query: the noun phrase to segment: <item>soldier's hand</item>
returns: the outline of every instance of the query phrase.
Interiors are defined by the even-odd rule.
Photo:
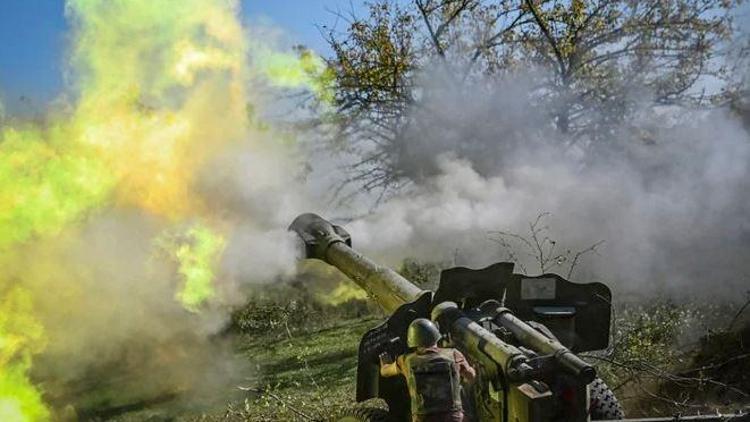
[[[384,352],[379,355],[380,363],[383,364],[389,364],[393,363],[393,359],[392,358],[389,354],[388,352]]]

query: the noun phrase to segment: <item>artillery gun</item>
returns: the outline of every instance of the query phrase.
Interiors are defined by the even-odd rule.
[[[579,284],[571,282],[553,273],[534,277],[513,273],[513,263],[499,263],[477,270],[459,267],[442,271],[436,292],[423,290],[391,269],[379,265],[352,249],[351,237],[342,227],[334,225],[315,214],[302,214],[289,226],[303,241],[306,258],[321,260],[337,268],[362,288],[390,315],[385,322],[365,333],[359,345],[356,390],[357,403],[376,398],[384,400],[389,409],[361,407],[339,421],[410,421],[409,393],[403,377],[380,377],[379,356],[385,352],[393,356],[408,352],[406,341],[407,326],[416,318],[429,318],[437,323],[443,336],[443,345],[456,348],[465,354],[477,370],[477,377],[471,384],[464,386],[462,397],[467,420],[509,422],[565,421],[570,422],[623,418],[623,413],[614,395],[596,375],[596,369],[574,353],[604,349],[608,346],[611,314],[611,290],[602,283]],[[702,420],[725,420],[738,418],[714,415],[696,418]],[[637,421],[698,420],[693,417],[681,418],[641,419]]]

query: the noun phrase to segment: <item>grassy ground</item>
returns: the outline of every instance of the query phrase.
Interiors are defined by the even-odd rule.
[[[354,388],[357,360],[357,348],[362,334],[381,322],[380,318],[366,317],[357,319],[339,322],[313,330],[290,333],[284,331],[282,336],[270,339],[266,336],[247,336],[242,339],[241,351],[250,361],[259,362],[258,376],[249,380],[248,386],[253,389],[241,404],[232,406],[228,412],[230,419],[257,421],[312,419],[324,419],[354,402]]]
[[[362,334],[382,321],[379,316],[363,316],[335,320],[311,318],[304,326],[288,327],[283,325],[277,329],[255,334],[234,333],[238,360],[251,364],[235,379],[233,384],[221,388],[213,402],[191,405],[190,400],[175,401],[163,403],[149,403],[143,408],[125,412],[111,419],[122,422],[143,421],[155,422],[176,421],[269,421],[326,420],[354,403],[354,395],[358,345]]]
[[[121,421],[271,421],[326,420],[353,404],[358,346],[361,336],[383,320],[383,315],[363,302],[337,306],[321,306],[310,300],[290,298],[286,293],[283,300],[260,301],[250,304],[236,316],[234,330],[229,334],[237,360],[247,365],[235,371],[235,376],[213,392],[214,402],[197,405],[189,400],[150,403],[112,418]],[[748,350],[750,331],[717,331],[713,309],[701,310],[692,305],[674,305],[658,301],[652,304],[620,307],[614,323],[612,345],[606,353],[594,353],[588,359],[596,362],[600,373],[621,400],[629,416],[669,416],[677,413],[692,414],[718,408],[727,411],[750,404],[747,389],[750,360]],[[736,315],[736,310],[730,309],[729,316]]]
[[[590,355],[589,360],[596,363],[600,374],[620,398],[629,417],[704,413],[719,409],[728,413],[748,405],[747,384],[747,343],[748,333],[723,331],[725,310],[712,307],[702,309],[690,304],[678,305],[657,301],[651,304],[624,306],[616,317],[611,350]],[[382,317],[367,316],[347,319],[321,319],[335,322],[313,329],[274,330],[272,338],[269,334],[241,336],[240,347],[244,358],[260,365],[257,377],[249,381],[248,386],[265,393],[249,393],[246,401],[235,403],[227,414],[231,419],[256,421],[277,420],[305,420],[294,410],[320,421],[353,403],[357,347],[362,334],[379,323]]]

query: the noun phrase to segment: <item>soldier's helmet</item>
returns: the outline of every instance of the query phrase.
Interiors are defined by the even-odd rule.
[[[409,348],[422,347],[430,347],[436,345],[441,336],[439,330],[433,322],[424,318],[418,318],[411,322],[408,328],[407,335],[407,344]]]

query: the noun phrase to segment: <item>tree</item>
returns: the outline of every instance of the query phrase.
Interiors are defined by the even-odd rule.
[[[522,46],[520,52],[551,71],[546,83],[553,105],[553,118],[557,128],[563,133],[586,134],[591,138],[608,134],[607,127],[621,123],[630,115],[633,91],[650,96],[653,105],[706,105],[726,101],[728,97],[727,89],[731,75],[725,61],[721,58],[723,45],[729,41],[732,33],[730,12],[737,6],[736,2],[720,0],[713,1],[689,0],[664,1],[650,0],[621,1],[603,0],[546,1],[537,5],[533,0],[523,0],[527,10],[534,16],[534,24],[525,26],[517,36]],[[705,89],[709,83],[718,83],[719,89]]]
[[[391,160],[396,154],[394,141],[405,126],[408,109],[414,104],[414,87],[413,78],[419,57],[415,50],[413,37],[414,17],[397,6],[382,3],[370,5],[369,19],[361,20],[355,17],[350,21],[345,38],[341,41],[331,33],[329,41],[336,57],[332,64],[336,75],[334,100],[338,110],[336,123],[341,130],[340,137],[355,140],[353,147],[363,146],[369,151],[359,153],[363,160],[352,165],[355,174],[347,182],[353,182],[368,191],[397,185],[403,177]],[[359,140],[363,140],[365,145],[359,145]]]
[[[456,91],[473,84],[489,84],[533,68],[538,78],[526,95],[542,113],[538,118],[541,126],[554,130],[565,145],[577,144],[585,148],[597,146],[625,124],[645,101],[648,106],[699,107],[721,104],[729,100],[737,89],[727,58],[727,47],[734,32],[732,16],[739,0],[414,0],[408,1],[378,0],[368,4],[370,13],[363,17],[342,15],[348,25],[343,32],[327,31],[327,40],[335,53],[329,63],[335,71],[335,102],[341,135],[362,159],[353,165],[350,182],[368,191],[395,189],[421,177],[403,166],[409,131],[417,124],[416,110],[423,121],[429,96],[419,78],[428,68],[439,68],[443,83]]]

